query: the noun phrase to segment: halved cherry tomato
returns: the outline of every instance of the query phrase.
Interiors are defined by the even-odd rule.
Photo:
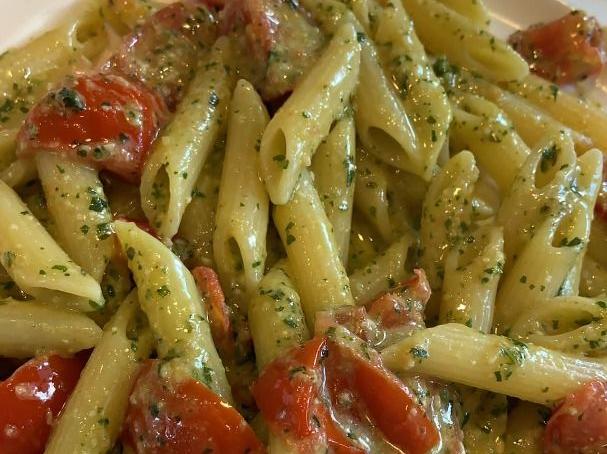
[[[517,32],[511,36],[509,41],[513,46],[529,63],[532,70],[541,76],[559,84],[575,82],[600,72],[605,62],[605,53],[603,47],[603,32],[598,22],[595,18],[587,16],[581,11],[574,11],[561,18],[546,24],[535,25],[526,30]]]
[[[158,360],[147,360],[143,367],[130,398],[125,425],[125,440],[137,453],[154,454],[196,454],[208,452],[219,453],[244,453],[257,454],[264,453],[265,449],[251,428],[237,411],[205,386],[191,378],[181,382],[173,382],[158,375]]]
[[[284,437],[303,453],[312,452],[322,444],[330,446],[336,453],[351,454],[363,453],[361,449],[353,445],[338,427],[326,408],[320,401],[320,392],[318,384],[321,379],[319,369],[322,359],[327,353],[327,340],[323,337],[316,337],[302,346],[295,349],[267,366],[252,389],[253,395],[260,410],[272,431]]]
[[[201,50],[214,44],[217,34],[216,18],[214,14],[206,5],[204,1],[174,2],[159,10],[126,38],[120,51],[113,55],[105,66],[105,70],[122,74],[142,83],[162,97],[169,109],[173,111],[178,103],[197,65]]]
[[[424,327],[424,312],[425,306],[430,297],[431,293],[430,286],[423,269],[415,269],[413,277],[385,293],[370,304],[368,311],[371,318],[377,319],[383,328],[392,328],[410,325],[415,326]]]
[[[304,345],[293,350],[268,365],[253,387],[253,395],[271,431],[296,447],[303,453],[312,452],[312,448],[324,444],[337,453],[365,453],[365,449],[349,438],[339,422],[354,420],[357,424],[369,425],[368,430],[377,432],[395,446],[407,453],[420,454],[428,452],[439,440],[438,431],[421,406],[416,403],[409,390],[382,366],[378,356],[374,361],[364,358],[349,347],[323,337],[316,337]]]
[[[607,453],[607,383],[600,381],[592,381],[577,391],[567,396],[562,404],[554,411],[547,424],[544,441],[544,454],[558,454]]]
[[[233,343],[229,309],[225,301],[225,297],[221,287],[217,273],[211,268],[203,266],[199,266],[191,270],[203,300],[209,319],[212,336],[217,346],[225,353],[229,353],[234,347]]]
[[[54,420],[60,412],[69,396],[76,385],[85,362],[82,357],[68,358],[53,355],[35,358],[25,363],[14,372],[10,378],[0,384],[0,450],[0,454],[35,454],[42,453],[50,432]]]
[[[343,306],[325,311],[317,312],[315,316],[314,331],[315,335],[320,336],[325,335],[329,328],[337,326],[342,326],[348,329],[352,333],[373,345],[377,339],[381,337],[380,329],[374,321],[370,319],[364,306]]]
[[[130,182],[138,182],[143,165],[160,128],[166,120],[167,110],[174,110],[196,66],[200,48],[211,45],[216,37],[216,19],[203,2],[190,1],[186,3],[177,2],[160,9],[124,41],[122,49],[103,65],[102,71],[92,75],[78,74],[67,78],[61,86],[51,92],[30,111],[19,133],[18,156],[25,156],[40,151],[53,151],[65,153],[96,168],[108,170]]]
[[[356,415],[361,422],[368,418],[388,441],[408,454],[426,454],[439,442],[438,431],[423,409],[416,401],[411,391],[393,375],[383,368],[380,361],[374,362],[363,357],[352,349],[333,341],[329,348],[329,354],[324,363],[327,384],[334,399],[333,404],[336,413],[344,412]],[[338,399],[345,392],[349,393],[350,399]]]
[[[66,80],[63,86],[50,93],[30,111],[20,132],[18,153],[21,157],[39,151],[57,151],[67,153],[75,159],[83,161],[97,168],[107,169],[129,181],[136,181],[164,117],[163,103],[154,93],[138,83],[134,83],[119,75],[105,74],[89,75],[79,74]]]
[[[234,31],[236,35],[245,37],[251,57],[248,62],[253,66],[250,71],[254,76],[252,82],[266,101],[275,101],[282,100],[286,94],[290,93],[300,77],[312,66],[317,59],[324,42],[324,37],[319,28],[311,22],[306,12],[298,6],[298,1],[268,0],[227,0],[220,14],[220,30],[224,35]]]

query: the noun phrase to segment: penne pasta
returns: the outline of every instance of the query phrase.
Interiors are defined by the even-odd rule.
[[[403,4],[415,23],[415,27],[420,39],[428,51],[438,55],[445,55],[454,63],[468,68],[480,74],[490,80],[501,81],[521,80],[529,74],[528,64],[510,47],[504,42],[489,33],[471,19],[462,15],[438,0],[403,0]]]
[[[68,400],[52,433],[45,450],[47,454],[74,452],[93,454],[110,450],[120,435],[128,404],[128,398],[140,368],[141,360],[148,357],[152,349],[152,337],[143,315],[139,311],[136,292],[134,290],[121,305],[117,312],[104,329],[103,335],[96,346],[81,374],[78,384]]]
[[[265,266],[266,252],[266,236],[269,217],[269,200],[259,173],[259,145],[264,128],[268,121],[268,115],[259,96],[248,82],[240,79],[234,92],[229,115],[225,157],[223,166],[213,238],[213,252],[219,275],[226,288],[241,288],[246,294],[252,294],[261,280]]]
[[[349,277],[351,292],[355,302],[359,305],[365,305],[371,302],[377,297],[407,278],[409,274],[406,265],[408,253],[415,240],[411,234],[406,234],[399,240],[390,245],[386,250],[374,257],[371,261],[361,268],[354,270]]]
[[[360,61],[360,46],[356,38],[356,32],[352,25],[345,23],[336,30],[333,38],[314,68],[301,80],[294,92],[271,120],[264,132],[261,142],[260,156],[261,170],[270,198],[274,204],[284,204],[288,202],[295,188],[300,172],[310,165],[312,157],[321,141],[329,132],[331,125],[344,111],[357,84]]]
[[[138,228],[135,224],[122,221],[114,221],[117,236],[128,259],[129,267],[133,274],[141,307],[148,317],[151,328],[157,340],[158,355],[163,362],[164,373],[179,377],[193,377],[227,400],[231,400],[231,394],[222,364],[212,340],[206,312],[192,275],[172,252],[158,240]]]
[[[65,355],[70,355],[95,346],[101,337],[101,329],[89,318],[84,315],[71,311],[55,308],[36,302],[9,299],[0,301],[0,357],[27,358],[48,353],[59,353]]]
[[[333,228],[333,235],[342,262],[346,267],[347,263],[353,208],[354,190],[356,173],[355,146],[355,130],[352,118],[346,117],[336,122],[329,135],[319,147],[312,161],[311,169],[314,175],[314,184],[324,207],[327,217]]]
[[[607,368],[601,363],[572,356],[533,345],[511,340],[505,337],[489,334],[484,334],[460,324],[446,324],[416,332],[411,336],[386,349],[381,354],[386,365],[395,371],[410,371],[434,376],[449,381],[542,404],[552,404],[579,388],[583,384],[593,379],[607,379]]]
[[[82,311],[93,311],[103,306],[103,300],[100,286],[94,279],[72,261],[31,213],[15,192],[4,183],[0,181],[0,219],[7,220],[0,228],[0,261],[15,283],[24,291],[49,302],[62,303]],[[66,295],[72,298],[65,298]]]
[[[100,181],[95,170],[83,166],[57,154],[49,153],[38,153],[36,159],[38,174],[44,189],[45,197],[49,212],[55,222],[58,241],[72,259],[96,280],[101,281],[105,268],[112,254],[114,243],[110,209]]]
[[[310,337],[300,302],[300,298],[289,276],[287,263],[283,260],[277,263],[263,278],[260,283],[256,294],[251,300],[248,311],[249,323],[255,348],[257,366],[260,371],[269,363],[303,342]]]
[[[225,42],[220,40],[211,51],[198,70],[187,91],[172,121],[157,140],[150,156],[146,161],[141,179],[141,205],[151,225],[165,242],[169,242],[176,233],[186,208],[192,198],[192,192],[202,168],[214,144],[224,127],[232,86],[232,75],[228,72],[229,48]]]
[[[288,256],[290,272],[297,287],[308,325],[313,327],[316,312],[330,308],[353,304],[348,277],[339,257],[333,237],[331,225],[328,220],[309,173],[305,171],[301,174],[299,183],[293,197],[287,204],[274,207],[273,219]]]

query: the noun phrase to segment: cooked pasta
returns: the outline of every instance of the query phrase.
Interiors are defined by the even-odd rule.
[[[607,229],[606,112],[577,94],[595,79],[607,63],[599,22],[577,11],[546,25],[538,24],[507,39],[490,24],[497,11],[481,0],[179,0],[166,2],[83,0],[59,25],[20,47],[0,54],[0,402],[0,453],[209,453],[224,454],[397,453],[424,454],[599,453],[607,446]]]

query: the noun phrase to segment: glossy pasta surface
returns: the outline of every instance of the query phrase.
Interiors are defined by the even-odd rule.
[[[603,453],[607,442],[607,173],[604,169],[606,110],[533,73],[539,62],[528,64],[512,45],[489,32],[490,12],[481,0],[232,0],[212,1],[84,0],[58,26],[24,45],[0,55],[0,454],[126,453],[307,454],[434,454]],[[558,23],[576,22],[587,34],[574,40],[580,58],[562,57],[558,75],[593,61],[597,33],[594,19],[575,11]]]

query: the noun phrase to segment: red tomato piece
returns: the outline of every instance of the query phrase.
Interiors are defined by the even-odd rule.
[[[386,328],[392,328],[405,326],[420,327],[424,327],[424,312],[425,306],[430,297],[431,293],[430,286],[423,269],[414,269],[414,276],[378,298],[370,304],[368,309],[369,315],[373,318],[378,319],[381,327]]]
[[[315,388],[315,374],[321,358],[326,350],[326,339],[318,337],[293,350],[283,357],[279,358],[268,365],[254,385],[252,391],[258,406],[268,423],[277,431],[288,433],[299,439],[314,435],[315,429],[312,424],[312,406],[316,397]]]
[[[30,111],[19,134],[18,154],[22,156],[31,154],[37,151],[55,151],[67,153],[75,159],[83,161],[97,168],[106,169],[129,181],[137,181],[142,167],[164,117],[164,108],[162,102],[154,93],[137,83],[133,83],[122,76],[109,74],[85,75],[79,74],[66,80],[63,86],[50,93]]]
[[[392,374],[383,367],[380,361],[373,362],[361,356],[353,350],[337,343],[330,343],[330,353],[325,362],[325,374],[330,393],[334,398],[335,413],[346,412],[352,414],[362,421],[369,419],[389,442],[408,454],[425,454],[440,441],[438,431],[424,410],[416,401],[411,391]],[[336,398],[346,391],[351,397],[345,400]]]
[[[317,312],[315,316],[315,335],[324,335],[330,327],[339,326],[343,326],[355,335],[368,342],[374,342],[378,337],[378,327],[369,317],[364,306],[344,306],[326,311]]]
[[[243,417],[232,407],[202,384],[192,379],[175,383],[158,375],[158,360],[147,360],[143,367],[130,398],[125,424],[125,440],[137,453],[154,454],[196,454],[208,452],[219,453],[244,453],[257,454],[264,453],[265,449]]]
[[[298,4],[297,0],[227,0],[220,14],[220,32],[224,34],[232,33],[246,39],[248,49],[247,58],[252,81],[264,100],[276,103],[285,99],[285,95],[291,92],[298,80],[316,61],[324,43],[324,36],[318,27],[310,21],[308,15]]]
[[[592,381],[573,393],[567,396],[564,401],[553,413],[547,424],[544,440],[544,453],[549,454],[574,454],[591,453],[596,454],[607,453],[607,382]]]
[[[0,454],[35,454],[42,453],[50,433],[53,422],[62,409],[67,399],[76,385],[85,362],[82,358],[63,358],[59,356],[54,355],[35,358],[25,363],[14,372],[10,378],[0,384],[0,399],[2,411],[0,413]]]
[[[200,50],[213,45],[217,35],[216,17],[202,1],[175,2],[159,10],[124,40],[124,44],[119,52],[112,56],[106,65],[106,70],[123,74],[142,83],[160,95],[170,110],[174,110],[181,98],[184,90],[198,62]]]
[[[439,442],[438,431],[406,386],[382,366],[378,356],[373,360],[366,359],[349,347],[319,336],[268,364],[253,387],[253,395],[271,431],[296,447],[301,453],[312,452],[313,447],[325,446],[334,452],[346,454],[365,453],[365,449],[347,436],[343,425],[353,422],[364,427],[367,432],[374,432],[408,454],[424,454]]]
[[[603,32],[597,20],[593,17],[586,16],[582,11],[574,11],[561,18],[546,24],[535,25],[526,30],[514,33],[509,40],[513,47],[518,52],[529,62],[531,69],[539,75],[558,84],[572,83],[600,72],[605,62],[605,53],[603,47]]]
[[[226,303],[224,294],[221,287],[217,273],[211,268],[203,266],[199,266],[191,270],[203,300],[209,319],[213,339],[222,352],[226,354],[232,352],[234,347],[232,336],[232,331],[230,319],[230,311]]]

